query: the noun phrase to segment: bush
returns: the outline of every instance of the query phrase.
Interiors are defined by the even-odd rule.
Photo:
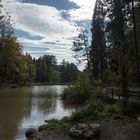
[[[31,138],[36,137],[36,130],[34,129],[29,129],[25,132],[25,136],[28,138]]]
[[[125,118],[122,116],[123,112],[121,104],[117,103],[119,104],[114,104],[110,105],[106,104],[105,106],[105,110],[102,112],[101,112],[100,116],[99,116],[101,120],[110,121],[117,120],[121,120]]]
[[[128,104],[127,111],[127,115],[131,115],[138,114],[140,113],[140,103],[136,102],[129,102]]]
[[[72,121],[76,122],[83,121],[84,119],[84,122],[86,118],[88,118],[97,119],[101,111],[102,112],[104,109],[104,103],[100,101],[95,101],[97,102],[92,102],[89,104],[85,106],[73,113],[70,119]]]
[[[105,103],[112,103],[112,101],[108,96],[104,94],[104,92],[102,88],[96,87],[95,89],[94,87],[93,93],[89,99],[88,103],[90,101],[95,101],[99,100]]]
[[[69,86],[68,88],[64,89],[64,90],[61,96],[63,100],[67,103],[74,104],[72,103],[77,104],[84,104],[91,96],[93,92],[93,86],[92,86],[90,81],[88,77],[87,76],[83,77],[85,76],[81,76],[75,84],[74,86]]]
[[[106,112],[116,114],[122,114],[123,112],[121,104],[117,103],[119,104],[106,105],[105,113]]]
[[[93,90],[87,89],[84,87],[82,88],[76,85],[77,86],[70,87],[65,89],[61,97],[62,97],[63,100],[67,103],[74,104],[72,103],[77,104],[84,104],[90,97],[92,93],[92,91]]]
[[[81,108],[75,112],[74,112],[70,118],[71,121],[74,122],[84,122],[98,120],[110,121],[117,120],[122,120],[124,119],[123,112],[121,104],[117,103],[119,104],[107,104],[103,102],[100,100],[95,101],[91,100],[93,101],[88,102],[88,104]]]

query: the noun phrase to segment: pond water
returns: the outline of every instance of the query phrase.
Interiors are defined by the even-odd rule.
[[[52,118],[60,119],[64,117],[65,116],[69,116],[75,109],[71,107],[65,106],[58,95],[60,95],[66,86],[58,86],[53,85],[55,86],[42,86],[22,87],[13,89],[7,88],[0,89],[0,140],[25,140],[25,135],[24,137],[25,131],[29,128],[37,128],[41,125],[44,124],[44,120],[48,120]],[[52,96],[44,96],[45,93],[48,93],[54,95]]]

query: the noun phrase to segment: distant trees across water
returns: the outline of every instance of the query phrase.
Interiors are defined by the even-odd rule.
[[[36,60],[34,58],[33,62],[36,68],[36,76],[35,81],[37,82],[54,83],[70,83],[76,80],[77,79],[80,72],[77,67],[74,63],[70,63],[64,60],[63,60],[61,64],[58,65],[56,61],[56,60],[55,56],[51,55],[45,55],[41,57]]]

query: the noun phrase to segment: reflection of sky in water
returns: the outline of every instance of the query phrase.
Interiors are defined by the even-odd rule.
[[[47,119],[56,118],[56,119],[60,119],[64,117],[65,116],[69,116],[72,111],[73,113],[74,109],[64,109],[63,105],[60,99],[57,99],[56,103],[56,107],[55,112],[51,113],[48,114]]]
[[[42,101],[38,98],[40,97],[33,97],[32,100],[32,108],[30,116],[24,118],[21,123],[19,127],[17,137],[16,135],[16,140],[25,140],[25,137],[23,136],[25,132],[28,128],[35,128],[37,129],[40,125],[44,124],[44,120],[48,120],[52,118],[60,119],[64,117],[64,116],[68,116],[75,110],[73,109],[65,109],[62,102],[59,97],[56,97],[51,100],[51,103],[49,108],[47,109],[43,108],[45,109],[40,108],[40,104],[43,103],[43,99]],[[61,94],[63,90],[66,86],[34,86],[32,89],[32,94],[35,95],[42,94],[48,92],[50,92],[54,94]]]
[[[54,85],[50,86],[34,86],[32,90],[32,93],[35,95],[44,93],[48,92],[55,93],[59,94],[62,93],[63,89],[67,86],[61,86],[57,85],[53,86]]]

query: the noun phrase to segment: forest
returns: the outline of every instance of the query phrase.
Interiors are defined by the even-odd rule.
[[[139,1],[123,0],[124,1],[112,0],[97,0],[96,3],[92,20],[92,27],[91,31],[92,33],[92,37],[91,46],[88,42],[88,33],[86,29],[83,29],[78,32],[80,32],[77,38],[76,37],[74,41],[72,50],[76,52],[75,58],[79,60],[79,61],[86,60],[87,64],[87,68],[91,72],[93,81],[100,81],[104,83],[116,84],[117,85],[121,83],[120,81],[124,80],[127,85],[139,84],[140,82],[139,75],[140,71],[139,64],[140,49],[139,36],[139,10],[140,6]],[[83,54],[79,55],[82,50]]]

